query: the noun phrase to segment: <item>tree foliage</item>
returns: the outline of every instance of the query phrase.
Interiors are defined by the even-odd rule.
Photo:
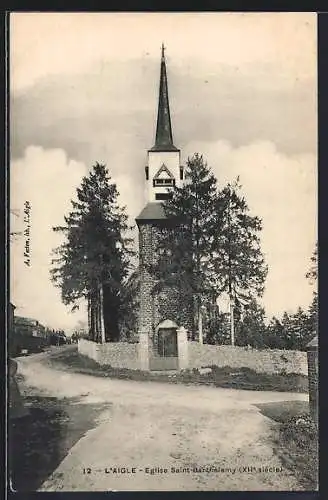
[[[239,315],[236,314],[236,345],[258,348],[301,350],[305,351],[309,342],[313,338],[317,331],[318,325],[318,294],[316,289],[313,294],[313,299],[311,305],[306,310],[299,307],[295,313],[284,312],[281,319],[273,316],[267,325],[265,321],[265,311],[254,298],[245,306],[241,310]],[[205,322],[206,328],[206,343],[225,344],[229,343],[229,326],[228,315],[220,313],[217,308],[216,314],[211,322]],[[305,275],[312,285],[316,285],[317,275],[317,248],[316,248],[311,259],[311,266],[309,271]]]
[[[165,228],[159,241],[160,264],[162,265],[160,275],[163,281],[169,282],[170,280],[181,281],[186,289],[190,290],[194,295],[203,294],[208,288],[210,267],[209,262],[209,248],[213,243],[214,237],[213,233],[215,217],[214,213],[217,182],[201,155],[197,154],[187,160],[184,185],[174,189],[172,198],[164,202],[164,209],[168,218],[172,220],[172,228]],[[179,231],[176,230],[175,224],[179,225]]]
[[[311,258],[311,263],[309,271],[306,274],[306,278],[309,280],[310,284],[316,284],[318,276],[318,243],[317,244],[316,242],[315,249]]]
[[[309,314],[308,322],[309,328],[312,334],[312,338],[313,336],[318,333],[318,292],[317,288],[318,274],[318,243],[316,243],[315,249],[311,258],[311,265],[306,277],[309,281],[310,284],[315,286],[313,293],[312,303],[311,303],[308,314]]]
[[[238,309],[238,304],[249,304],[254,299],[263,295],[264,285],[268,270],[261,250],[260,233],[262,229],[262,223],[259,217],[250,215],[248,206],[244,197],[240,194],[241,186],[238,179],[233,183],[229,183],[218,193],[216,214],[218,231],[213,256],[212,264],[215,271],[216,281],[216,288],[219,294],[225,292],[233,299]]]
[[[187,160],[185,180],[183,187],[174,189],[172,198],[164,202],[165,213],[173,222],[171,229],[165,229],[159,242],[160,256],[155,271],[159,287],[164,283],[177,286],[185,294],[189,294],[193,297],[195,305],[195,318],[199,316],[201,306],[205,306],[222,293],[226,291],[236,304],[248,302],[263,293],[267,269],[261,252],[259,234],[262,228],[261,219],[251,216],[246,202],[239,192],[241,187],[238,181],[219,189],[215,177],[201,155],[197,153]],[[179,230],[175,230],[175,225],[179,225]]]
[[[111,182],[111,178],[105,165],[96,163],[88,175],[83,178],[81,185],[77,190],[77,199],[71,201],[72,211],[64,218],[65,226],[55,227],[54,231],[63,233],[66,241],[54,251],[55,255],[51,272],[52,279],[56,286],[60,288],[63,302],[76,308],[80,299],[86,299],[89,305],[90,327],[93,337],[97,336],[98,329],[96,324],[99,319],[99,314],[103,314],[107,340],[117,340],[119,336],[118,323],[123,310],[123,296],[124,284],[129,272],[132,239],[127,236],[129,228],[124,208],[120,207],[118,203],[118,191],[115,183]],[[103,310],[97,315],[96,311],[100,301],[99,289],[103,290]]]
[[[122,300],[124,305],[124,314],[121,315],[120,322],[120,327],[121,337],[125,340],[130,340],[135,337],[138,329],[138,315],[140,300],[139,296],[140,284],[140,279],[139,268],[136,269],[135,268],[126,281],[122,296]]]
[[[258,348],[263,348],[265,345],[265,334],[266,330],[265,319],[265,311],[263,307],[259,305],[255,299],[252,299],[237,322],[236,327],[236,345],[245,346],[249,345]]]
[[[209,246],[213,244],[214,234],[213,224],[215,219],[214,210],[217,187],[215,178],[201,155],[195,154],[192,158],[187,160],[185,175],[185,183],[181,188],[177,187],[173,190],[172,197],[163,204],[167,218],[172,224],[166,224],[159,235],[157,244],[158,250],[158,260],[150,269],[155,276],[157,281],[154,289],[155,293],[168,286],[174,288],[180,298],[188,296],[194,308],[194,317],[198,315],[202,300],[205,296],[211,293],[210,266]]]

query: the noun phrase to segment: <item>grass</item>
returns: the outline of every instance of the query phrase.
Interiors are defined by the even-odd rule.
[[[203,376],[196,370],[187,370],[173,375],[164,373],[160,374],[156,373],[117,368],[105,365],[100,365],[93,360],[79,354],[76,346],[69,348],[71,349],[60,350],[51,354],[47,361],[54,366],[64,367],[68,371],[102,377],[130,380],[145,381],[153,381],[178,384],[207,385],[218,387],[262,391],[301,392],[306,393],[308,390],[308,380],[306,376],[297,374],[266,374],[260,373],[248,368],[241,368],[237,370],[235,368],[212,366],[212,372]]]
[[[302,413],[288,419],[281,424],[279,439],[281,460],[286,466],[293,465],[294,470],[300,481],[308,491],[318,490],[318,435],[317,428],[308,413]]]
[[[309,404],[305,401],[286,401],[279,403],[270,403],[266,405],[258,405],[262,412],[280,424],[276,440],[274,444],[275,451],[286,468],[290,469],[297,477],[299,481],[307,491],[314,491],[318,489],[318,451],[319,445],[318,430],[309,413]]]
[[[257,405],[261,412],[266,416],[277,422],[279,425],[274,444],[274,450],[280,459],[283,465],[293,473],[306,490],[310,491],[314,491],[318,489],[318,430],[309,413],[309,403],[306,401],[285,401]]]

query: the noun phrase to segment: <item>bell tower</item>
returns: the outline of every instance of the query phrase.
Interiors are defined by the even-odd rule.
[[[184,323],[176,326],[188,328],[188,317],[192,321],[192,303],[185,298],[181,301],[181,292],[173,287],[166,287],[160,291],[154,292],[156,281],[150,270],[150,266],[156,262],[158,235],[163,228],[174,227],[172,220],[167,219],[162,202],[171,196],[174,186],[182,186],[184,179],[184,171],[180,164],[180,150],[174,145],[170,113],[166,65],[164,44],[162,45],[161,54],[158,106],[155,144],[147,153],[148,163],[145,169],[145,190],[146,204],[144,208],[136,219],[139,231],[139,270],[140,278],[139,301],[139,323],[138,328],[140,365],[142,370],[149,370],[157,348],[157,332],[160,324],[164,323],[177,324],[177,318],[181,318],[181,311],[186,311]]]
[[[174,186],[181,186],[183,179],[183,169],[180,165],[180,150],[176,148],[173,142],[169,102],[168,87],[164,45],[162,45],[158,105],[156,133],[154,146],[148,152],[148,164],[145,168],[146,194],[148,203],[164,201],[170,196],[169,191]]]

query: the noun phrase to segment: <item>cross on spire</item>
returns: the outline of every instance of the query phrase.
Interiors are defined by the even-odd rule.
[[[164,43],[162,43],[162,61],[165,60],[165,54],[166,46],[165,48]]]

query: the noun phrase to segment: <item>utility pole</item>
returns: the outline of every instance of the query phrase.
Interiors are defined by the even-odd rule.
[[[103,292],[102,273],[100,274],[99,287],[99,326],[101,343],[105,343],[105,334],[104,313],[104,309]],[[104,256],[100,255],[100,262],[101,268],[102,270],[103,262],[103,257]]]
[[[103,293],[103,286],[102,282],[100,282],[99,293],[99,308],[100,312],[99,316],[100,322],[100,333],[101,343],[105,343],[105,329],[104,320]]]
[[[90,291],[88,292],[87,303],[87,307],[88,325],[88,336],[91,341],[92,335],[92,329],[91,312],[91,302]]]
[[[204,343],[203,332],[204,334],[204,317],[206,320],[206,306],[202,305],[200,308],[199,321],[199,343],[202,344]],[[206,321],[205,324],[206,326]]]
[[[203,344],[203,324],[202,311],[202,307],[200,307],[199,310],[198,323],[199,341],[200,344]]]
[[[232,296],[230,296],[230,319],[231,337],[231,345],[234,346],[235,344],[234,325],[234,301]]]

